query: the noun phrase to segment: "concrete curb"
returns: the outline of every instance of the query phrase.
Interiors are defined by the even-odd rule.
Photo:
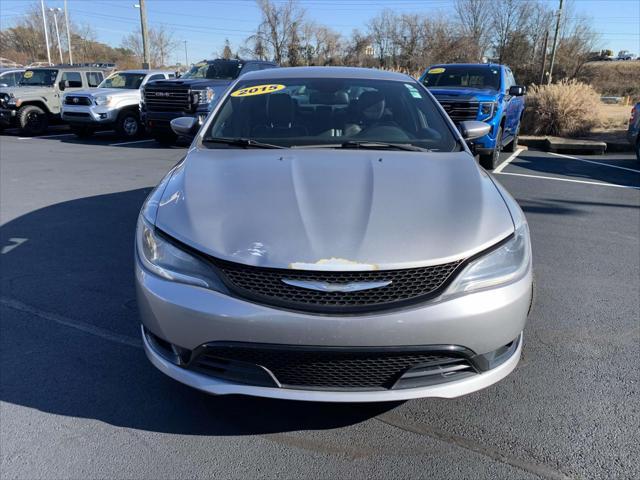
[[[614,141],[603,141],[580,139],[571,139],[559,137],[547,136],[543,137],[533,136],[519,136],[519,144],[525,145],[529,147],[545,151],[560,153],[567,153],[590,154],[597,155],[605,152],[630,152],[634,150],[628,142]]]

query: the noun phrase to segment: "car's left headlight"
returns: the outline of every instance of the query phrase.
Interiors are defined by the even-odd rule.
[[[215,93],[209,86],[205,89],[201,90],[196,90],[193,92],[194,96],[194,103],[201,105],[208,104],[215,98]]]
[[[479,113],[480,115],[479,119],[482,120],[487,120],[493,117],[494,111],[495,113],[496,106],[495,102],[483,102],[481,103],[480,104],[480,109]]]
[[[226,291],[222,283],[218,278],[212,267],[203,260],[178,247],[156,230],[141,214],[138,221],[136,236],[136,249],[140,260],[145,269],[163,278],[177,282],[203,287],[218,291]]]
[[[113,98],[112,96],[104,95],[97,95],[94,100],[97,106],[98,105],[110,105],[111,102]]]
[[[527,273],[531,263],[531,249],[528,225],[523,220],[516,228],[513,236],[501,245],[487,253],[472,261],[459,273],[445,292],[445,296],[461,294],[511,283],[520,279]]]

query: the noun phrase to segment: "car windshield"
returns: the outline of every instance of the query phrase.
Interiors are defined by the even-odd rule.
[[[408,150],[452,151],[461,148],[446,121],[422,86],[409,78],[405,81],[328,78],[304,78],[296,79],[256,80],[239,82],[221,106],[204,138],[204,142],[212,148],[264,148],[275,147],[390,148]]]
[[[185,79],[209,79],[232,80],[236,79],[238,76],[242,67],[242,63],[235,61],[218,60],[211,62],[203,62],[195,65],[180,78]]]
[[[428,70],[423,80],[423,84],[429,88],[436,87],[485,89],[498,90],[500,87],[500,73],[499,68],[487,66],[445,66],[439,67],[433,67]]]
[[[53,69],[34,69],[32,70],[27,70],[23,73],[22,77],[19,82],[19,85],[31,85],[50,86],[54,84],[59,70]]]
[[[101,82],[97,87],[102,88],[134,89],[139,89],[146,75],[143,73],[124,73],[120,72],[110,76]]]

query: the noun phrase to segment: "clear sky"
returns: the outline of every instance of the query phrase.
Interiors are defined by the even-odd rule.
[[[174,38],[182,43],[173,56],[174,61],[184,63],[185,57],[183,40],[187,41],[188,58],[190,62],[212,57],[221,51],[225,38],[229,39],[234,49],[242,45],[247,36],[252,33],[259,22],[260,15],[254,0],[147,0],[147,13],[150,26],[162,24],[174,32]],[[299,0],[307,13],[307,19],[326,25],[347,35],[355,28],[364,29],[369,19],[385,8],[390,8],[397,12],[417,12],[436,15],[441,14],[451,14],[453,0]],[[601,48],[609,48],[616,53],[624,49],[640,55],[640,0],[567,0],[573,7],[575,14],[591,17],[594,29],[600,34]],[[98,40],[117,47],[123,37],[139,27],[139,10],[133,7],[137,0],[68,0],[70,15],[74,22],[90,24],[97,34]],[[8,27],[33,4],[35,0],[0,0],[0,27]],[[63,0],[45,0],[47,7],[63,7]],[[557,8],[558,0],[544,0],[550,7]]]

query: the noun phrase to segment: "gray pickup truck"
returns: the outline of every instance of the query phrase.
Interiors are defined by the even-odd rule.
[[[74,91],[64,94],[62,105],[62,120],[70,124],[73,132],[80,137],[90,137],[95,131],[104,130],[116,130],[119,136],[126,138],[134,138],[143,132],[144,128],[140,121],[139,107],[141,96],[140,91],[149,81],[175,79],[175,72],[156,70],[127,70],[114,73],[108,77],[96,89]]]
[[[52,66],[48,67],[29,68],[25,70],[17,86],[0,89],[0,129],[12,126],[20,127],[21,134],[30,136],[43,134],[47,129],[49,124],[61,121],[61,109],[62,93],[82,89],[96,88],[104,78],[103,70],[91,67]]]

